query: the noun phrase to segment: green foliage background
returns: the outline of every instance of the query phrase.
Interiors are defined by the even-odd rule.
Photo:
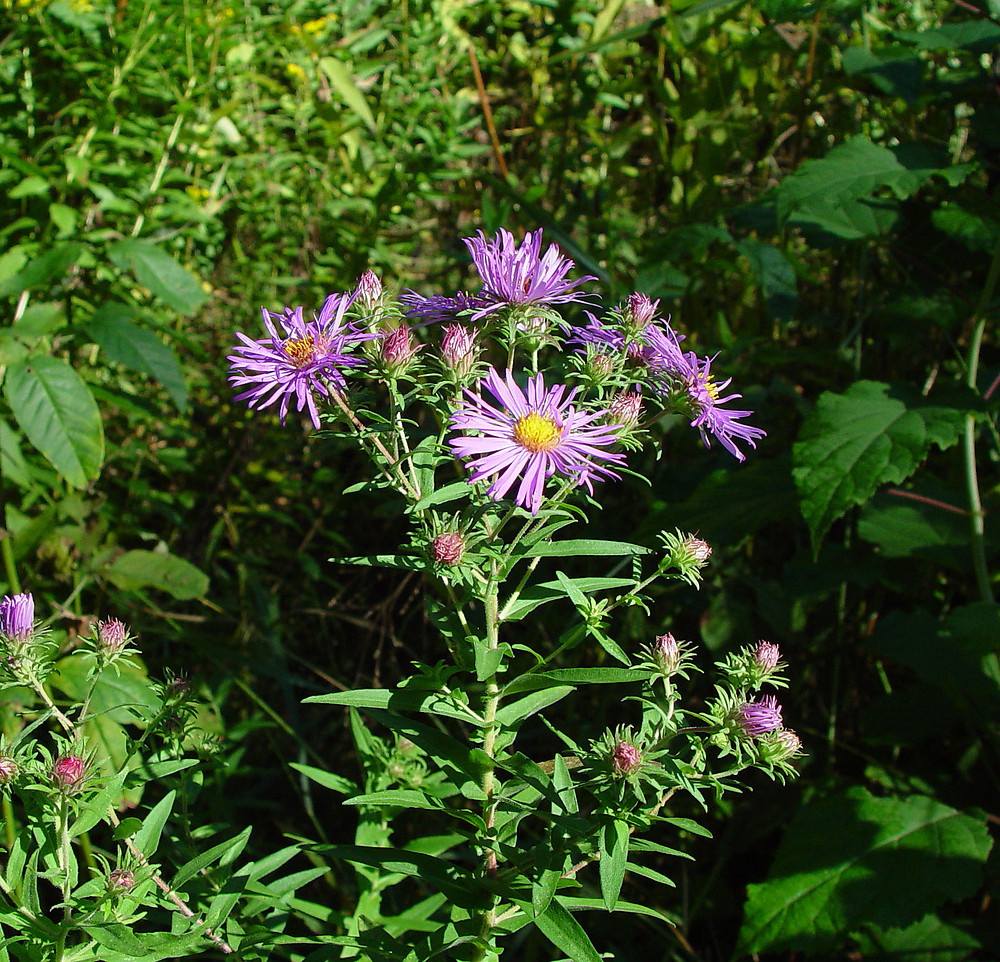
[[[618,298],[637,288],[661,299],[697,351],[715,351],[769,436],[743,467],[717,451],[697,458],[690,430],[666,428],[649,490],[607,486],[596,536],[684,527],[718,546],[711,583],[699,596],[663,596],[655,620],[634,612],[619,645],[636,648],[667,628],[721,653],[762,636],[781,645],[795,682],[783,702],[810,755],[796,786],[759,788],[727,810],[713,840],[695,839],[683,889],[653,906],[677,921],[589,919],[597,946],[620,957],[711,958],[790,952],[949,959],[996,957],[1000,934],[987,908],[998,884],[987,817],[999,783],[997,621],[990,570],[999,546],[989,511],[997,503],[997,278],[1000,262],[1000,9],[994,0],[856,3],[599,0],[215,3],[4,0],[0,60],[2,466],[7,592],[16,572],[68,647],[94,617],[115,613],[136,627],[147,667],[192,673],[209,707],[201,721],[222,743],[198,804],[201,838],[224,839],[252,823],[256,855],[282,847],[282,833],[350,842],[344,810],[286,763],[349,770],[357,736],[301,703],[302,697],[354,686],[389,686],[437,645],[415,576],[353,569],[326,560],[391,550],[405,535],[369,495],[341,495],[367,468],[339,443],[230,404],[224,358],[237,330],[256,330],[258,305],[318,304],[329,291],[350,289],[366,266],[426,293],[471,285],[463,234],[541,227]],[[314,855],[322,869],[296,911],[303,926],[335,932],[354,901],[352,872]],[[581,734],[591,738],[619,719],[580,713]],[[627,877],[623,897],[646,903],[644,879]],[[528,942],[517,957],[550,959],[550,946]],[[558,637],[558,614],[530,629]]]

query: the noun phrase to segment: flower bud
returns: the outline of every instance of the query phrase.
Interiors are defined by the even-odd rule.
[[[52,780],[57,789],[66,796],[77,794],[84,786],[87,775],[87,767],[85,762],[81,757],[74,755],[65,755],[59,757],[54,764],[52,772]]]
[[[435,563],[451,566],[460,564],[466,548],[464,539],[461,533],[457,531],[441,533],[434,539],[433,548]]]
[[[18,766],[16,761],[11,756],[0,756],[0,788],[11,783],[16,777],[18,773]]]
[[[683,546],[690,554],[693,559],[700,564],[704,564],[712,556],[712,548],[708,543],[690,534],[685,541]]]
[[[477,357],[476,332],[461,325],[445,325],[441,347],[441,355],[447,370],[453,373],[456,378],[460,380],[469,374]]]
[[[357,285],[355,302],[365,311],[369,312],[373,311],[380,306],[383,290],[381,280],[371,269],[367,269],[360,277]]]
[[[585,370],[588,376],[598,382],[612,374],[615,368],[615,363],[611,355],[604,351],[593,351],[588,353]]]
[[[400,326],[385,335],[381,341],[381,359],[388,373],[394,376],[404,372],[421,346],[413,343],[410,328],[404,324]]]
[[[775,670],[780,659],[780,649],[777,645],[761,640],[757,648],[754,653],[754,662],[763,674],[769,674]]]
[[[107,875],[106,885],[109,892],[120,894],[130,891],[135,886],[135,877],[133,872],[124,868],[117,868]]]
[[[22,643],[30,641],[34,633],[34,602],[31,593],[23,593],[10,596],[4,596],[0,601],[0,634],[4,635],[10,640]]]
[[[680,666],[683,656],[680,645],[672,632],[656,637],[652,650],[654,659],[661,667],[664,672],[672,673]]]
[[[781,709],[774,695],[763,696],[759,701],[744,703],[738,710],[736,714],[736,721],[740,729],[747,737],[756,738],[782,727]]]
[[[645,294],[638,292],[633,292],[627,299],[625,312],[627,321],[637,330],[643,330],[653,320],[660,300],[654,302]]]
[[[637,425],[642,411],[642,396],[637,392],[622,391],[615,396],[610,406],[610,422],[621,425],[625,430],[630,430]]]
[[[129,635],[125,624],[116,618],[113,618],[98,622],[98,643],[101,650],[108,655],[115,655],[120,653],[128,643]]]
[[[611,760],[614,777],[629,777],[640,769],[642,761],[641,751],[632,743],[619,738],[614,745]]]

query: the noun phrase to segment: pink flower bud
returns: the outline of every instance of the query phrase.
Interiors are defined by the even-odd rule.
[[[128,631],[123,622],[116,618],[113,618],[98,622],[98,641],[101,649],[108,654],[116,654],[122,651],[128,641]]]
[[[708,543],[690,534],[684,542],[684,547],[692,556],[696,561],[703,564],[712,556],[712,548]]]
[[[381,279],[369,268],[363,273],[359,279],[356,291],[356,303],[364,310],[370,311],[379,306],[383,291]]]
[[[12,782],[18,773],[18,766],[15,760],[8,756],[0,756],[0,787],[8,784]]]
[[[587,373],[597,381],[608,376],[614,371],[615,364],[613,358],[607,353],[603,351],[599,351],[590,354],[587,360]]]
[[[53,767],[52,775],[53,781],[58,790],[65,795],[72,795],[78,793],[83,787],[86,780],[87,772],[86,762],[80,757],[75,755],[65,755],[58,758]]]
[[[397,328],[386,334],[381,343],[381,356],[385,366],[395,373],[399,373],[406,368],[420,346],[413,343],[410,330],[404,323]]]
[[[654,302],[644,293],[634,292],[627,298],[626,312],[633,325],[639,329],[645,328],[652,320],[659,304],[659,300]]]
[[[678,642],[672,632],[656,637],[653,648],[654,658],[664,671],[671,672],[676,670],[680,665],[682,658],[682,653]]]
[[[459,564],[465,552],[465,542],[460,532],[454,531],[440,534],[434,539],[433,550],[436,563],[451,566]]]
[[[772,672],[777,666],[780,659],[780,649],[777,645],[761,640],[754,654],[754,660],[759,669],[767,673]]]
[[[121,868],[117,868],[108,874],[106,883],[109,891],[119,893],[123,893],[131,890],[135,884],[135,877],[133,872],[127,869]]]
[[[642,757],[638,748],[632,743],[619,739],[615,744],[612,754],[612,769],[615,777],[627,777],[635,773],[641,767]]]
[[[638,422],[642,411],[642,396],[637,392],[624,391],[617,394],[610,405],[610,419],[612,423],[618,424],[627,429],[634,428]]]
[[[445,325],[441,347],[441,354],[446,367],[460,378],[465,377],[471,370],[478,353],[478,348],[476,344],[476,333],[461,325]]]

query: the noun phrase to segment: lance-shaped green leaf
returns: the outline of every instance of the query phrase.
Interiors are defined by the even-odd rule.
[[[303,701],[307,703],[329,704],[363,708],[391,709],[397,711],[418,711],[453,718],[482,727],[485,721],[451,695],[441,693],[416,690],[362,689],[308,697]]]
[[[860,787],[801,809],[787,830],[767,882],[750,886],[737,954],[795,950],[823,954],[836,950],[845,934],[869,924],[883,927],[912,925],[944,902],[968,897],[978,889],[992,844],[984,817],[966,815],[929,797],[876,798]]]
[[[148,587],[163,590],[179,600],[187,600],[203,596],[208,589],[209,579],[200,569],[183,559],[165,552],[136,549],[121,555],[102,572],[106,578],[124,590],[137,590]]]
[[[926,456],[932,444],[945,448],[958,441],[966,412],[956,407],[934,404],[921,397],[911,386],[860,380],[842,394],[824,393],[803,425],[793,450],[794,478],[800,494],[802,512],[811,532],[815,550],[829,527],[851,507],[867,501],[882,483],[900,483],[913,473]]]
[[[534,923],[550,942],[575,962],[600,962],[601,958],[584,929],[565,906],[563,899],[557,897],[553,899],[545,913],[535,918]]]
[[[320,58],[319,66],[333,88],[347,105],[363,122],[370,130],[374,130],[376,126],[375,118],[363,94],[358,87],[348,67],[339,59],[330,56]]]
[[[7,368],[4,391],[15,418],[29,440],[75,488],[82,488],[98,476],[104,455],[104,437],[100,412],[90,391],[74,369],[62,360],[46,355],[37,355],[12,364]]]
[[[620,894],[628,859],[630,833],[627,822],[616,819],[605,822],[600,831],[600,849],[599,872],[602,897],[609,912],[614,910]]]

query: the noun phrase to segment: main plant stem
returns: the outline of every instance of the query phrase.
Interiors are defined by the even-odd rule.
[[[496,742],[498,731],[497,716],[500,699],[497,671],[493,671],[485,683],[483,716],[484,720],[483,750],[489,760],[483,771],[481,786],[483,793],[483,816],[485,824],[485,837],[484,877],[490,878],[496,875],[498,862],[494,834],[496,810],[495,794],[496,788],[495,766]],[[499,648],[499,623],[498,584],[491,578],[484,599],[487,650],[491,652]],[[495,938],[493,931],[496,925],[496,900],[491,896],[490,907],[481,914],[481,940],[473,957],[474,962],[484,959],[488,951],[492,954]]]

